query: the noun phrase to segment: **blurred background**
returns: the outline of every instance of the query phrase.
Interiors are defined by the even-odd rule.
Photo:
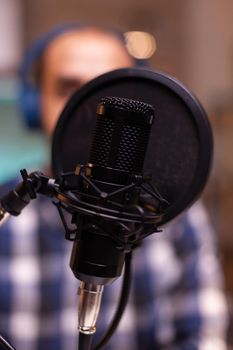
[[[213,167],[209,182],[204,192],[203,197],[218,235],[219,243],[219,251],[222,261],[224,270],[226,291],[230,308],[232,309],[233,292],[233,236],[232,232],[233,222],[233,161],[231,152],[233,144],[233,6],[232,0],[177,0],[173,1],[165,0],[119,0],[115,1],[103,0],[42,0],[38,1],[24,0],[0,0],[0,115],[1,119],[0,136],[0,183],[14,176],[21,167],[34,168],[40,168],[45,161],[49,159],[50,153],[45,141],[39,132],[29,133],[21,121],[17,106],[18,84],[17,70],[25,49],[29,46],[32,41],[59,23],[74,21],[84,21],[107,25],[119,28],[126,32],[141,31],[149,33],[150,45],[142,42],[142,46],[136,49],[138,54],[142,53],[150,57],[151,65],[155,68],[166,72],[182,81],[200,100],[207,112],[214,131],[215,150]],[[231,321],[229,332],[229,347],[233,346],[233,322]]]

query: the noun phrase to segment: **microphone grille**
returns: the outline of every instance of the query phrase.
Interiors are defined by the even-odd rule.
[[[113,97],[104,97],[101,100],[97,108],[97,117],[96,126],[93,137],[93,141],[89,161],[99,167],[106,167],[130,173],[141,173],[143,166],[149,135],[154,116],[154,110],[152,106],[143,102],[138,101],[125,98]]]
[[[125,111],[133,113],[137,113],[150,116],[155,114],[154,113],[154,109],[152,105],[136,100],[128,99],[129,98],[113,97],[103,97],[100,102],[100,104],[106,107],[117,109],[121,109]]]

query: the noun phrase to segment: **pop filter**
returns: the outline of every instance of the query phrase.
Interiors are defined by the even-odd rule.
[[[88,162],[93,132],[96,120],[96,108],[101,98],[107,96],[124,97],[144,102],[153,106],[155,110],[155,120],[152,128],[144,165],[144,173],[152,173],[152,183],[169,203],[160,225],[164,224],[172,219],[193,203],[201,192],[207,180],[211,162],[213,145],[211,129],[206,114],[197,100],[180,82],[169,76],[155,71],[133,68],[126,68],[107,73],[93,80],[84,86],[72,96],[62,113],[55,129],[52,146],[52,165],[55,178],[65,172],[74,171],[77,164],[84,164]]]

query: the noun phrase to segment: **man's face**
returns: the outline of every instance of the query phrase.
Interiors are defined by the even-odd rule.
[[[43,59],[43,68],[40,87],[41,93],[41,109],[42,127],[48,135],[51,135],[56,124],[58,118],[65,104],[72,93],[90,80],[104,73],[118,68],[129,67],[133,65],[132,59],[128,54],[119,39],[110,34],[106,34],[100,31],[93,29],[76,30],[65,33],[50,44],[45,53]]]

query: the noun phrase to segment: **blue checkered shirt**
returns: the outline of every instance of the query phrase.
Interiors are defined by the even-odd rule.
[[[142,246],[135,250],[133,262],[133,280],[130,299],[117,331],[105,349],[110,350],[145,350],[162,349],[173,350],[177,349],[192,350],[226,350],[225,335],[227,320],[226,304],[222,288],[221,272],[216,253],[215,239],[202,205],[198,202],[186,213],[165,227],[163,232],[155,234],[145,239]],[[77,291],[79,283],[72,274],[69,265],[72,243],[64,239],[64,231],[56,209],[47,198],[34,199],[19,217],[11,217],[0,230],[0,333],[19,350],[77,350],[78,335],[77,330]],[[109,324],[118,301],[121,284],[121,277],[110,286],[105,287],[103,300],[97,326],[96,339],[104,333]]]

